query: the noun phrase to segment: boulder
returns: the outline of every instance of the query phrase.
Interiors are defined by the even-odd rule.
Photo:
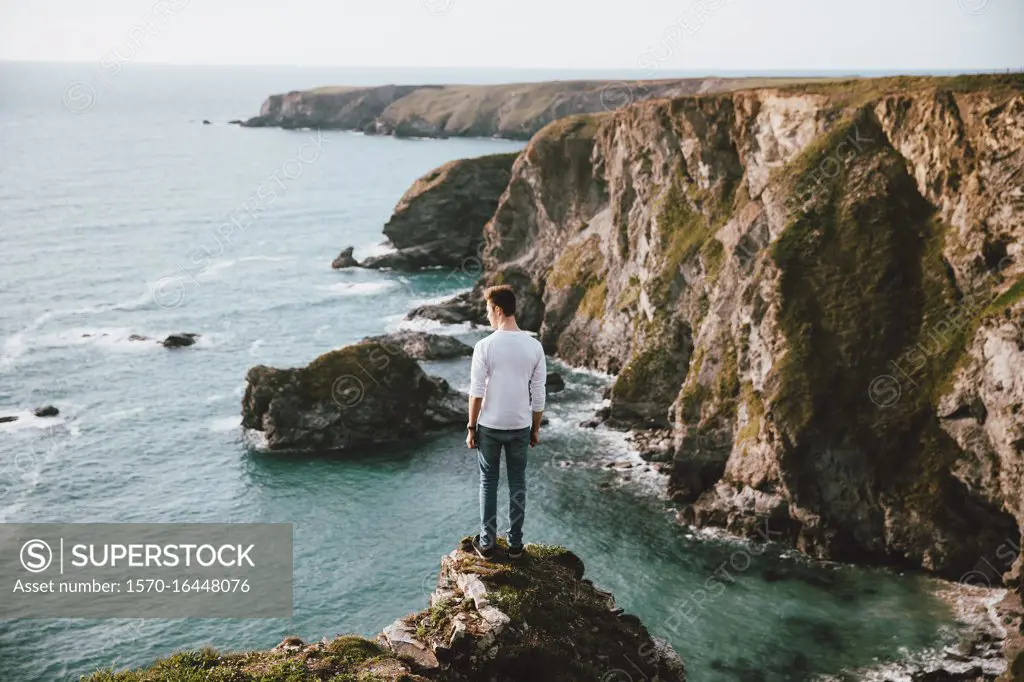
[[[375,343],[384,347],[400,349],[416,360],[443,360],[473,355],[473,347],[466,344],[454,337],[417,331],[399,331],[388,334],[364,338],[363,343]]]
[[[346,450],[422,437],[427,431],[465,423],[467,419],[467,396],[451,388],[445,380],[425,374],[414,359],[400,347],[373,342],[361,342],[322,355],[304,368],[278,369],[260,365],[249,370],[242,405],[243,426],[264,432],[269,449]]]
[[[199,335],[195,333],[181,333],[177,334],[171,334],[161,342],[164,347],[169,348],[176,348],[187,347],[195,344]]]
[[[545,386],[547,394],[557,393],[565,389],[565,382],[562,376],[556,372],[547,373]]]
[[[52,405],[44,405],[46,406],[39,407],[34,410],[34,415],[37,417],[51,417],[59,415],[59,409]]]
[[[144,341],[149,340],[149,337],[143,335],[133,334],[129,336],[129,341]]]
[[[0,416],[0,424],[5,423],[9,423],[17,421],[20,418],[17,416]]]
[[[211,125],[211,121],[209,120],[204,119],[202,122],[203,125]]]
[[[338,256],[334,260],[330,266],[334,269],[339,269],[351,267],[358,267],[360,264],[353,256],[354,247],[350,246],[342,250]]]

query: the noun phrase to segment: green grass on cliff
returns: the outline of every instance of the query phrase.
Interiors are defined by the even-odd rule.
[[[209,647],[201,650],[181,652],[159,660],[146,669],[127,671],[102,670],[83,678],[83,682],[384,682],[390,680],[398,682],[413,682],[425,678],[407,674],[408,670],[395,655],[375,642],[357,636],[343,636],[326,643],[318,643],[293,652],[256,651],[223,653]]]
[[[1020,279],[1014,283],[992,301],[984,310],[984,315],[987,316],[997,315],[1002,313],[1024,298],[1024,279]]]
[[[917,76],[904,76],[880,78],[864,78],[811,82],[780,86],[781,91],[827,95],[834,103],[846,106],[857,106],[890,95],[910,94],[932,89],[963,94],[983,92],[994,98],[1000,99],[1024,93],[1024,73],[1003,74],[966,74],[949,77]]]
[[[571,289],[581,296],[577,310],[584,317],[595,320],[601,320],[604,315],[607,297],[607,286],[604,259],[600,249],[600,237],[591,234],[587,239],[573,243],[563,249],[561,254],[552,267],[546,279],[547,289]]]

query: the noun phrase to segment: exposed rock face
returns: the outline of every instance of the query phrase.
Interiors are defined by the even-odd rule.
[[[345,450],[418,437],[430,430],[467,422],[467,398],[442,379],[426,375],[413,358],[398,347],[374,342],[361,342],[320,356],[304,369],[276,369],[260,365],[249,370],[242,405],[243,426],[264,432],[270,449]]]
[[[523,559],[512,562],[502,550],[490,562],[477,557],[466,537],[461,546],[443,558],[437,588],[430,596],[430,609],[399,619],[377,638],[396,652],[408,651],[425,668],[437,668],[441,673],[439,679],[516,681],[533,679],[558,680],[607,680],[627,668],[646,679],[666,682],[685,680],[684,665],[670,645],[651,636],[637,618],[616,608],[613,596],[583,578],[584,566],[579,557],[564,548],[527,544]]]
[[[635,101],[730,90],[762,84],[772,79],[697,78],[693,79],[646,81],[563,81],[494,85],[446,85],[359,87],[328,87],[271,96],[262,105],[260,115],[245,122],[248,127],[333,128],[409,137],[499,137],[525,140],[551,121],[573,114],[609,111]]]
[[[546,381],[545,386],[547,394],[557,393],[565,389],[565,380],[558,372],[548,372],[546,375]]]
[[[1020,475],[1020,339],[1024,228],[1024,76],[1008,76],[866,80],[640,103],[614,113],[565,118],[537,133],[516,163],[509,186],[485,232],[485,274],[474,293],[417,315],[468,317],[483,285],[514,281],[524,310],[520,325],[538,331],[546,349],[568,362],[617,374],[609,416],[623,425],[672,431],[671,490],[691,521],[749,534],[767,519],[795,546],[817,557],[921,566],[956,579],[1019,535],[1024,481]]]
[[[350,246],[342,250],[338,256],[334,260],[330,266],[334,269],[339,269],[351,267],[358,267],[359,265],[358,261],[353,257],[354,247]]]
[[[406,320],[425,319],[437,321],[447,324],[453,324],[468,323],[473,326],[488,324],[486,313],[486,305],[481,290],[478,286],[473,291],[458,295],[440,304],[428,304],[414,308],[405,316]]]
[[[510,153],[453,161],[433,170],[418,179],[402,197],[384,228],[384,234],[399,251],[365,259],[363,267],[409,270],[432,266],[460,267],[470,272],[480,272],[481,264],[478,253],[482,243],[483,227],[494,213],[501,195],[508,183],[511,168],[518,154]]]
[[[196,679],[251,681],[277,679],[299,682],[330,680],[369,680],[395,682],[520,682],[524,680],[582,682],[641,679],[653,682],[685,682],[684,663],[668,644],[650,635],[639,619],[615,607],[613,596],[583,577],[584,565],[576,555],[561,547],[527,544],[522,558],[511,564],[502,551],[489,562],[476,557],[466,537],[461,546],[443,558],[437,588],[431,595],[429,609],[399,619],[384,629],[374,641],[351,635],[309,644],[290,636],[269,651],[222,653],[209,649],[179,653],[147,670],[117,673],[126,682],[155,679],[158,672],[172,670],[183,677],[194,672]],[[109,679],[101,672],[85,679],[90,682]]]
[[[450,359],[472,355],[474,348],[451,336],[414,331],[400,331],[392,333],[363,339],[363,343],[375,343],[385,348],[389,352],[396,352],[392,349],[399,349],[417,360],[441,360]]]
[[[1018,528],[1024,528],[1024,416],[1024,301],[1018,301],[1004,308],[997,300],[992,308],[997,312],[982,323],[970,343],[961,366],[954,376],[952,389],[940,398],[938,414],[943,430],[951,436],[966,455],[955,463],[953,473],[965,486],[980,493],[992,505],[1004,504],[1017,520]],[[1020,546],[1024,545],[1024,537],[1006,537],[1007,542],[992,556],[980,558],[974,570],[1007,571],[1018,586],[1021,576]]]

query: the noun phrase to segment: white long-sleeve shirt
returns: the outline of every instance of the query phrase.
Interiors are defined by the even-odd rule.
[[[532,412],[542,412],[545,405],[546,362],[542,344],[526,331],[497,330],[475,344],[472,361],[470,395],[483,398],[482,410],[478,419],[478,424],[495,429],[521,429],[532,425]]]

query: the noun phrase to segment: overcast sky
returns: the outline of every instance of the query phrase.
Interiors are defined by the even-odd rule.
[[[138,61],[189,64],[271,64],[347,66],[500,67],[577,69],[718,70],[966,70],[1024,68],[1024,0],[505,0],[45,0],[0,0],[0,59],[97,62],[115,50]]]

